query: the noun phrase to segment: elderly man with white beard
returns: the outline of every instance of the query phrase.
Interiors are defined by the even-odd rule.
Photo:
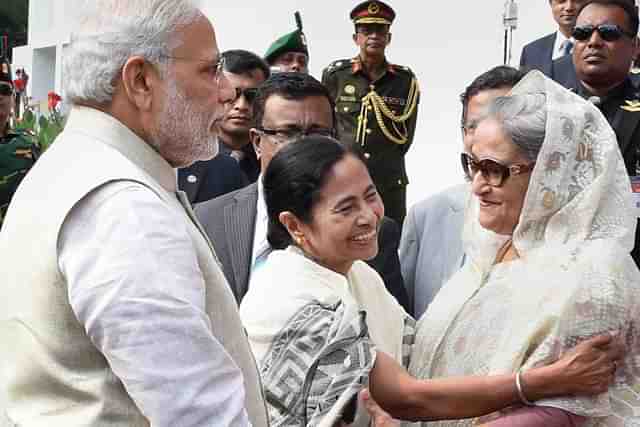
[[[0,237],[1,268],[0,295],[0,391],[8,403],[0,411],[12,424],[35,426],[120,426],[125,427],[267,426],[267,419],[257,369],[239,319],[235,302],[209,243],[182,193],[176,190],[176,168],[213,157],[217,153],[216,131],[224,103],[232,100],[233,92],[221,69],[214,29],[208,19],[189,0],[102,0],[91,3],[66,49],[64,74],[66,94],[73,106],[65,130],[21,184],[10,207]]]

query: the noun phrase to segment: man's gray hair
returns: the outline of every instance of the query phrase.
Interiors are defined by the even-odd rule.
[[[547,117],[546,98],[545,93],[529,93],[499,97],[494,99],[488,107],[487,117],[494,118],[500,123],[505,134],[521,151],[530,161],[535,161],[540,151],[545,138]]]
[[[192,0],[86,0],[69,43],[65,48],[63,70],[65,95],[72,104],[86,102],[102,104],[110,104],[122,67],[131,56],[140,56],[153,63],[161,65],[176,45],[171,39],[177,28],[192,23],[201,13]],[[164,67],[160,66],[160,71],[164,72]]]

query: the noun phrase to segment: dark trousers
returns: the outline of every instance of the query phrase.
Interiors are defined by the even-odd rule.
[[[406,185],[397,185],[392,187],[382,188],[377,188],[384,204],[385,210],[385,215],[396,221],[401,228],[406,214]]]
[[[17,118],[21,117],[21,113],[20,109],[21,103],[22,94],[17,92],[15,96],[15,117]]]

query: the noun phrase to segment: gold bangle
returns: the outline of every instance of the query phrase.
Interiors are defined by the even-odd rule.
[[[523,368],[522,367],[517,371],[516,376],[516,387],[518,395],[522,403],[528,406],[534,406],[534,403],[527,399],[522,389],[521,377]]]

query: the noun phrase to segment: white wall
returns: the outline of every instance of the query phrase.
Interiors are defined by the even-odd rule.
[[[397,14],[392,30],[392,42],[388,50],[388,57],[391,62],[409,66],[419,78],[422,94],[415,141],[407,156],[407,164],[410,183],[408,187],[408,203],[412,204],[435,192],[463,181],[458,159],[461,143],[459,125],[461,109],[458,96],[477,75],[502,62],[503,27],[502,22],[503,0],[426,1],[406,0],[387,0]],[[332,60],[354,56],[357,52],[351,39],[353,27],[348,17],[350,11],[360,0],[347,1],[343,0],[280,0],[273,2],[249,1],[239,2],[210,2],[205,9],[215,26],[220,49],[243,48],[263,54],[271,42],[281,35],[295,28],[293,12],[300,9],[310,50],[310,72],[320,78],[322,69]],[[521,48],[525,43],[554,31],[554,25],[547,0],[519,0],[519,26],[514,35],[513,64],[518,65]]]
[[[397,13],[396,21],[392,27],[393,39],[388,51],[390,61],[411,67],[420,79],[422,94],[416,138],[407,158],[409,178],[408,199],[411,204],[433,193],[463,180],[457,160],[461,142],[459,127],[460,106],[458,96],[475,76],[502,62],[502,20],[503,0],[427,1],[405,0],[387,0]],[[220,49],[242,48],[263,54],[270,43],[281,35],[295,28],[293,12],[300,9],[311,53],[310,71],[317,77],[330,61],[355,55],[356,51],[351,38],[353,28],[348,18],[349,11],[361,0],[281,0],[270,2],[257,0],[231,1],[204,1],[204,10],[213,21]],[[22,66],[41,77],[52,86],[42,94],[54,88],[60,94],[62,90],[61,57],[62,45],[68,41],[69,17],[77,8],[81,0],[30,0],[30,49],[47,46],[56,46],[55,69],[52,79],[37,70],[36,60],[20,48],[16,56],[16,67]],[[547,0],[519,0],[520,20],[514,39],[514,64],[518,63],[520,50],[524,43],[555,30]]]
[[[35,49],[33,52],[33,70],[30,76],[31,95],[34,100],[46,100],[48,94],[55,86],[56,64],[56,46]]]

